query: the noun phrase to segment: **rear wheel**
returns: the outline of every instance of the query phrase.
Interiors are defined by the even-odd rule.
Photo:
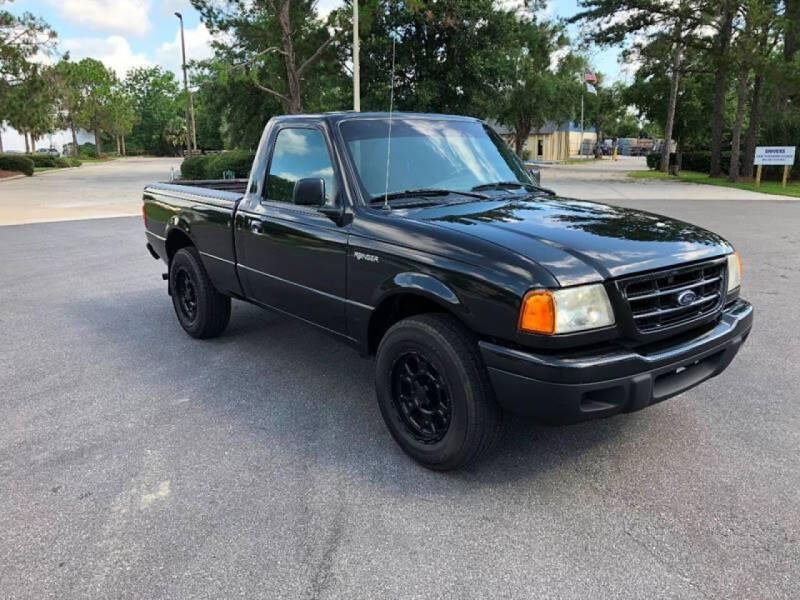
[[[201,339],[215,337],[221,334],[229,323],[231,308],[231,302],[229,297],[219,293],[211,282],[195,248],[187,247],[177,251],[171,261],[169,272],[169,288],[176,314],[181,325],[187,333],[193,337]]]
[[[492,447],[499,434],[501,412],[496,403],[474,339],[460,323],[450,316],[441,314],[426,314],[405,319],[394,325],[383,338],[378,349],[376,365],[376,387],[379,406],[390,433],[405,452],[428,468],[439,470],[457,469],[475,461]]]

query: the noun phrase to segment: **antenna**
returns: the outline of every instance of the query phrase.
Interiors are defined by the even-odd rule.
[[[390,168],[391,136],[392,130],[393,97],[394,93],[395,67],[395,52],[396,40],[394,36],[392,38],[392,61],[391,76],[390,95],[389,118],[387,142],[387,159],[386,164],[385,187],[384,203],[383,208],[389,211],[388,196],[388,192]]]

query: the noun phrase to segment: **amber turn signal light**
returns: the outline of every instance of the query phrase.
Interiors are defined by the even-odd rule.
[[[527,332],[551,335],[555,333],[555,302],[552,292],[544,290],[530,292],[526,294],[523,300],[522,308],[520,318],[519,328]]]

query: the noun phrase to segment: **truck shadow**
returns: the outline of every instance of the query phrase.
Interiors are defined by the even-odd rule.
[[[188,398],[194,406],[226,420],[232,431],[244,429],[263,440],[264,448],[292,454],[291,463],[305,462],[312,467],[334,470],[401,494],[451,490],[541,478],[554,470],[577,466],[591,452],[613,453],[618,443],[641,436],[642,416],[632,415],[563,427],[542,425],[531,419],[509,415],[502,436],[494,453],[469,469],[452,473],[434,473],[419,466],[399,451],[384,425],[374,397],[373,360],[361,358],[356,352],[308,326],[243,303],[235,303],[230,326],[222,336],[213,340],[193,340],[180,329],[166,295],[149,290],[138,293],[87,299],[69,305],[85,329],[80,344],[99,344],[105,349],[102,368],[114,371],[118,379],[112,384],[122,390],[138,389],[145,378],[154,383],[164,411],[173,411],[178,398]]]

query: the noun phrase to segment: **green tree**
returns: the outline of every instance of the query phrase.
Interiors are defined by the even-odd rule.
[[[575,108],[573,99],[581,93],[579,80],[584,62],[576,59],[573,55],[568,55],[560,61],[557,69],[551,70],[551,55],[567,45],[568,41],[561,26],[548,23],[538,23],[527,20],[519,20],[516,24],[515,37],[519,42],[512,44],[506,56],[510,56],[510,70],[506,87],[497,117],[499,121],[514,128],[514,151],[521,157],[524,144],[533,129],[542,127],[546,122],[552,120],[559,122],[572,117]]]
[[[369,0],[360,4],[362,107],[371,110],[384,110],[388,109],[392,67],[392,40],[396,40],[394,107],[400,110],[492,115],[498,113],[497,98],[506,93],[514,71],[514,58],[520,55],[514,43],[519,42],[518,31],[519,12],[505,9],[493,0],[415,0],[407,2],[396,2],[389,0]]]
[[[283,107],[277,98],[260,90],[253,82],[250,76],[241,69],[232,69],[221,60],[212,59],[199,64],[192,78],[197,87],[195,100],[198,107],[197,118],[198,145],[203,149],[224,147],[230,149],[255,149],[257,145],[266,122],[273,116],[283,113]]]
[[[608,86],[604,84],[605,76],[601,73],[597,73],[598,82],[595,87],[595,94],[586,94],[585,113],[587,121],[595,127],[598,143],[607,137],[616,137],[620,136],[618,129],[627,112],[627,105],[624,99],[625,86],[621,81]],[[599,148],[595,151],[599,152]]]
[[[313,87],[311,72],[327,55],[334,57],[328,48],[334,40],[318,17],[315,0],[191,0],[193,6],[200,11],[203,21],[212,32],[225,34],[231,45],[216,45],[217,57],[247,72],[255,87],[279,100],[287,113],[302,113]]]
[[[123,88],[130,99],[135,117],[133,127],[127,138],[128,146],[139,151],[157,155],[172,154],[181,144],[176,145],[164,135],[168,125],[176,116],[183,114],[183,106],[179,102],[179,85],[173,73],[158,67],[132,69],[127,75],[123,83]]]
[[[728,89],[729,72],[732,67],[730,56],[730,48],[733,37],[733,26],[741,1],[737,0],[722,0],[719,15],[713,19],[712,23],[716,30],[715,38],[710,50],[711,59],[715,69],[715,75],[712,118],[711,123],[711,144],[710,177],[719,177],[721,173],[721,162],[722,140],[725,123],[726,98]]]
[[[665,144],[662,150],[660,169],[667,172],[670,159],[670,139],[672,139],[681,81],[682,66],[687,49],[696,44],[696,38],[704,32],[709,20],[708,3],[702,0],[579,0],[579,5],[583,10],[569,20],[573,22],[584,22],[593,24],[593,32],[588,36],[591,41],[603,45],[618,45],[632,37],[636,40],[632,49],[641,51],[651,44],[669,47],[670,88],[664,123]]]
[[[72,62],[67,58],[63,58],[54,66],[54,77],[58,116],[60,125],[66,128],[71,132],[72,142],[72,151],[77,155],[78,147],[77,130],[79,117],[83,104],[83,94],[82,71],[78,63]]]
[[[27,151],[34,152],[36,140],[47,133],[52,133],[56,127],[56,117],[54,87],[52,81],[52,70],[40,65],[35,65],[26,71],[25,76],[10,87],[5,96],[6,121],[15,129],[23,134]]]
[[[125,140],[126,136],[130,134],[137,120],[137,115],[134,108],[133,100],[127,93],[124,87],[118,83],[112,90],[109,96],[108,107],[106,111],[104,126],[104,130],[108,133],[113,136],[116,142],[117,152],[121,156],[126,154],[126,145]]]
[[[76,115],[79,125],[94,134],[96,148],[98,155],[102,155],[102,139],[103,131],[108,121],[113,89],[116,82],[116,78],[113,72],[104,66],[102,62],[91,58],[85,58],[76,64],[79,71],[79,88],[82,101],[79,111]]]
[[[44,21],[28,12],[18,16],[3,8],[13,0],[0,0],[0,133],[2,129],[2,123],[14,117],[11,113],[19,108],[17,100],[20,94],[12,94],[13,88],[27,79],[36,78],[39,67],[30,60],[38,53],[51,53],[54,49],[56,34]],[[0,134],[0,152],[3,151],[2,137]],[[29,139],[26,132],[26,145]]]

